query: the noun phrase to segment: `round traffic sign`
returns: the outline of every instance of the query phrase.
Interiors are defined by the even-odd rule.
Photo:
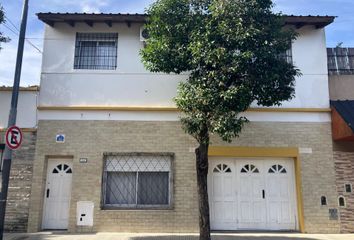
[[[14,150],[19,148],[22,142],[23,136],[23,135],[20,129],[16,126],[11,126],[13,127],[8,128],[5,135],[6,140],[6,144],[10,149]]]

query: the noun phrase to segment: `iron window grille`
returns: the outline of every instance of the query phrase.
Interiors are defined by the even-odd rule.
[[[289,49],[284,52],[280,54],[279,53],[279,58],[284,60],[288,63],[291,64],[293,63],[292,54],[292,50],[291,43]]]
[[[117,53],[118,33],[76,33],[75,55],[74,64],[74,69],[83,69],[106,70],[115,70],[117,66]]]
[[[173,154],[169,153],[112,153],[105,154],[104,167],[102,186],[102,209],[126,208],[130,209],[153,208],[162,208],[164,209],[172,207],[172,191],[173,185],[172,162]]]

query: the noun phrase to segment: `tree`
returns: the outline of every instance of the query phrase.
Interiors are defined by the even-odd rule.
[[[284,27],[284,16],[272,12],[273,4],[271,0],[158,0],[147,9],[148,19],[146,26],[149,36],[146,46],[141,52],[143,62],[147,69],[153,72],[175,73],[190,72],[187,80],[179,84],[177,95],[174,100],[181,113],[181,121],[183,129],[189,134],[194,137],[199,144],[195,151],[199,202],[199,214],[200,240],[210,240],[210,231],[209,208],[207,186],[208,162],[208,151],[211,135],[217,135],[225,141],[230,142],[239,135],[244,125],[248,120],[239,114],[248,109],[253,101],[262,106],[280,105],[282,101],[291,99],[294,95],[294,85],[295,77],[301,73],[281,56],[289,48],[289,44],[296,38],[296,33],[290,29]]]
[[[0,3],[0,25],[4,23],[5,23],[5,18],[4,20],[5,14],[2,6]],[[9,41],[10,40],[9,38],[4,36],[2,32],[0,32],[0,50],[1,48],[1,43],[4,43]]]

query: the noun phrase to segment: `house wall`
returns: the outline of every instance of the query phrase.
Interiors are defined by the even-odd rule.
[[[101,231],[142,232],[198,232],[198,214],[194,148],[197,146],[194,140],[183,132],[179,122],[169,121],[45,121],[39,121],[37,148],[32,187],[31,206],[29,222],[29,231],[34,232],[41,229],[42,209],[47,161],[49,156],[64,157],[72,157],[73,163],[72,196],[71,194],[69,232],[75,232],[87,231],[92,232]],[[296,123],[252,122],[247,124],[239,139],[235,139],[233,143],[228,144],[215,137],[211,141],[213,146],[286,147],[291,147],[311,149],[308,153],[300,151],[302,191],[303,192],[305,231],[311,233],[339,233],[339,220],[329,220],[329,208],[337,209],[337,197],[332,149],[330,123]],[[175,154],[174,163],[174,208],[170,210],[100,210],[101,195],[103,156],[103,152],[171,152]],[[77,201],[94,201],[94,226],[90,228],[76,227],[76,205]],[[59,133],[64,133],[66,137],[65,143],[55,143],[55,135]],[[320,196],[327,196],[328,206],[320,206]],[[79,158],[87,158],[88,162],[84,164],[79,162]]]
[[[17,125],[23,128],[32,128],[36,127],[37,123],[37,103],[38,91],[31,91],[23,90],[25,91],[20,91],[19,96],[18,102]],[[12,91],[7,90],[5,91],[0,89],[0,129],[7,128],[7,124],[9,115],[9,111],[11,102]]]
[[[36,137],[36,130],[31,130],[24,132],[23,142],[20,148],[13,152],[12,166],[11,167],[7,202],[5,218],[5,224],[4,228],[6,232],[26,232],[27,228],[29,211],[29,203],[31,192],[32,179],[33,163],[35,155]],[[4,134],[4,131],[0,131],[1,138]]]
[[[346,204],[344,207],[339,207],[341,224],[341,233],[354,233],[354,225],[353,223],[354,219],[353,215],[354,209],[354,192],[348,193],[345,190],[345,184],[350,184],[354,187],[354,157],[353,146],[350,151],[339,151],[335,149],[334,153],[334,157],[336,174],[336,181],[338,193],[339,196],[344,196]]]
[[[140,24],[132,24],[130,28],[125,24],[114,23],[112,29],[104,24],[95,24],[93,28],[83,23],[77,23],[74,28],[65,23],[56,23],[54,28],[46,26],[45,35],[41,81],[41,89],[39,101],[40,106],[150,106],[175,106],[172,100],[176,93],[178,82],[186,79],[188,74],[174,75],[169,75],[158,73],[149,73],[143,66],[139,52],[143,45],[139,38]],[[294,99],[284,103],[281,107],[302,108],[328,108],[328,85],[326,53],[324,29],[316,29],[311,26],[300,28],[298,38],[292,45],[294,63],[301,71],[303,75],[296,80],[296,95]],[[118,53],[117,62],[118,66],[116,70],[83,70],[73,69],[74,62],[75,38],[76,32],[118,32]]]
[[[333,100],[354,100],[354,75],[330,75],[329,78],[329,85],[330,99]]]
[[[22,232],[27,231],[30,193],[31,193],[32,171],[33,164],[35,153],[36,136],[37,116],[37,100],[38,90],[28,90],[28,88],[20,91],[19,96],[17,122],[17,126],[22,128],[24,137],[20,148],[13,152],[13,156],[11,169],[5,218],[5,231],[12,232]],[[7,126],[8,117],[12,92],[8,89],[5,90],[0,88],[0,143],[4,143],[5,130]]]

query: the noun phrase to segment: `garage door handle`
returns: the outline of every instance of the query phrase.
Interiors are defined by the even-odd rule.
[[[46,197],[49,198],[50,189],[47,189],[46,193]]]
[[[265,190],[262,190],[262,198],[265,199]]]

